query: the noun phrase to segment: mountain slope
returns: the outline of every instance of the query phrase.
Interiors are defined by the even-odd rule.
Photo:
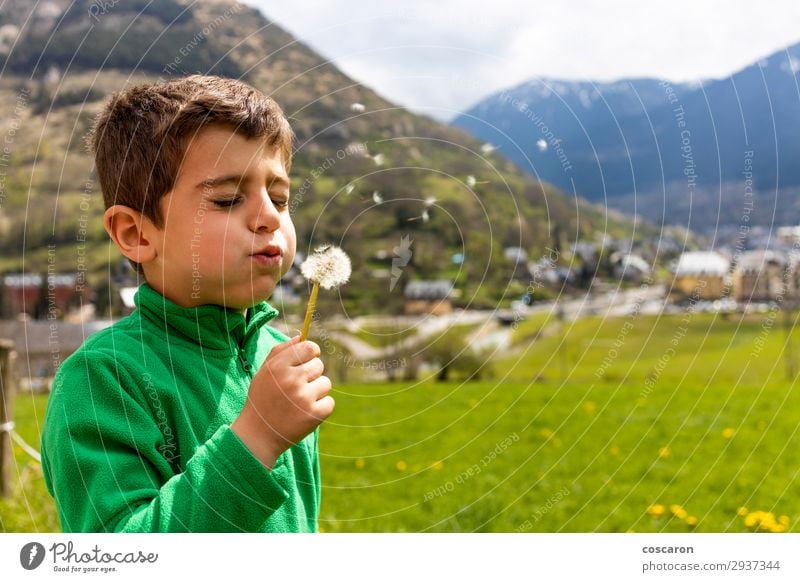
[[[0,8],[0,54],[6,55],[0,83],[0,105],[5,119],[12,119],[25,130],[15,131],[0,217],[4,251],[0,271],[47,268],[47,244],[55,245],[59,270],[74,270],[82,234],[88,235],[94,279],[101,282],[108,278],[106,264],[117,256],[107,243],[99,219],[103,205],[82,140],[105,97],[126,84],[196,72],[237,76],[275,97],[287,113],[298,137],[293,173],[293,208],[302,252],[322,241],[340,242],[353,257],[357,268],[349,293],[376,305],[386,306],[385,281],[376,279],[387,268],[372,257],[390,252],[406,234],[414,240],[413,257],[403,275],[408,278],[454,278],[465,303],[493,304],[506,295],[514,267],[503,259],[503,247],[520,246],[534,254],[543,253],[546,246],[609,230],[616,235],[630,237],[634,224],[620,219],[609,220],[602,212],[527,177],[499,155],[483,153],[481,144],[461,131],[399,108],[350,78],[252,8],[224,0],[195,3],[174,0],[110,2],[52,0],[34,5],[14,0]],[[450,262],[454,252],[467,255],[462,266]]]
[[[792,195],[800,186],[800,168],[794,161],[800,153],[800,97],[796,75],[800,67],[800,45],[795,45],[727,78],[686,85],[650,80],[626,80],[611,84],[534,81],[494,95],[454,120],[453,125],[467,129],[480,138],[500,142],[503,151],[528,171],[563,188],[572,188],[589,199],[607,201],[610,206],[629,209],[637,204],[641,213],[653,220],[681,223],[696,228],[740,221],[744,207],[745,171],[752,171],[755,200],[752,221],[770,225],[776,214],[781,220],[800,221],[800,211]],[[552,143],[546,150],[535,145],[541,137],[538,119],[550,129],[568,164],[561,164]],[[526,103],[526,113],[512,106],[513,100]],[[514,128],[505,139],[499,133],[506,128]]]

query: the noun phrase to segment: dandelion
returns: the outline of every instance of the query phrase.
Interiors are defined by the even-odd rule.
[[[688,516],[685,521],[685,523],[689,526],[693,527],[697,525],[698,521],[697,517],[693,516]]]
[[[670,447],[661,447],[658,452],[660,458],[666,458],[670,456],[671,452],[669,448]]]
[[[365,461],[363,458],[359,458],[355,460],[355,467],[358,469],[363,469],[365,466]]]
[[[372,157],[373,162],[378,166],[382,166],[385,162],[385,158],[384,154],[380,153]]]
[[[352,193],[355,187],[353,184],[347,184],[345,188],[345,193],[348,195]]]
[[[491,153],[500,147],[490,143],[486,143],[482,145],[480,149],[483,154],[487,154]]]
[[[664,505],[660,504],[654,504],[647,508],[647,512],[651,517],[658,518],[664,515],[665,511]]]
[[[362,113],[365,111],[365,107],[363,104],[359,103],[352,103],[350,106],[350,110],[355,113]]]
[[[380,192],[376,191],[373,191],[372,198],[373,202],[376,204],[380,204],[384,201],[383,197]]]
[[[619,455],[620,451],[619,447],[617,446],[612,446],[609,450],[609,454],[616,457],[617,456]]]
[[[737,431],[733,428],[728,427],[730,428],[725,428],[722,432],[722,436],[726,439],[732,439],[736,432]]]
[[[437,202],[437,198],[431,196],[425,198],[424,203],[426,207],[430,207],[431,206]]]
[[[590,414],[594,413],[596,409],[596,404],[591,401],[587,401],[583,403],[583,408],[586,413]]]
[[[318,291],[320,286],[327,290],[332,289],[348,281],[351,274],[351,265],[349,257],[340,248],[329,245],[325,245],[316,249],[301,265],[301,271],[304,277],[311,281],[313,285],[307,309],[301,334],[301,340],[306,340],[316,304]]]
[[[396,462],[396,466],[397,470],[402,472],[407,470],[407,464],[405,461],[401,460]]]
[[[544,152],[548,149],[548,145],[546,141],[545,140],[540,138],[536,143],[537,147],[538,148],[540,152]]]
[[[435,470],[441,470],[443,467],[443,461],[439,460],[438,460],[433,463],[432,462],[431,468]]]
[[[685,519],[688,515],[688,513],[682,506],[677,504],[670,505],[670,512],[677,518],[681,520]]]
[[[788,526],[789,520],[788,516],[782,516],[776,520],[775,516],[772,512],[754,511],[744,516],[744,526],[755,531],[762,531],[774,533],[781,533],[786,531]]]

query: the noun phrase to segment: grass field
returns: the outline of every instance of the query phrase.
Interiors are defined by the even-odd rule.
[[[787,380],[785,350],[790,347],[800,356],[800,335],[787,343],[783,315],[766,314],[751,316],[684,315],[583,320],[561,323],[540,318],[519,324],[514,347],[494,356],[492,380],[468,383],[436,383],[425,378],[416,383],[336,385],[337,410],[322,429],[320,442],[324,489],[320,526],[323,531],[527,531],[682,532],[799,531],[800,507],[797,478],[800,469],[799,396],[794,382]],[[17,450],[25,480],[25,494],[0,503],[0,527],[7,531],[48,531],[55,526],[54,510],[46,498],[40,471]],[[17,422],[27,442],[38,443],[34,419],[43,415],[44,402],[23,394],[17,401]]]

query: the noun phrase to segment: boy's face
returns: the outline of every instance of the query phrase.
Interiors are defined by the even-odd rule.
[[[292,265],[296,248],[295,230],[289,212],[289,178],[279,151],[259,139],[249,139],[223,126],[212,126],[203,129],[190,141],[173,190],[161,199],[161,209],[165,220],[164,227],[155,231],[153,243],[158,256],[144,266],[146,279],[151,286],[173,302],[185,307],[212,304],[243,310],[269,297],[278,281]]]

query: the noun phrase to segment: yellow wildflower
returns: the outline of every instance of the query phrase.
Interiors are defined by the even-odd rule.
[[[583,403],[583,408],[586,413],[590,414],[594,413],[596,409],[596,404],[591,401],[587,401]]]
[[[689,526],[693,527],[697,525],[698,521],[697,517],[693,516],[688,516],[685,521],[685,523]]]
[[[670,508],[671,513],[677,518],[681,520],[685,519],[687,517],[688,513],[682,506],[677,504],[672,504]]]
[[[664,514],[665,510],[664,505],[660,504],[654,504],[647,509],[647,513],[651,516],[656,518],[660,517]]]
[[[405,461],[401,460],[396,463],[396,466],[397,470],[401,471],[405,471],[407,468],[407,464]]]
[[[722,436],[726,439],[732,439],[736,432],[737,431],[733,428],[728,427],[730,428],[725,428],[722,432]]]
[[[747,508],[742,506],[738,508],[737,513],[740,517],[744,517],[749,513]]]
[[[443,467],[443,461],[439,460],[436,460],[431,466],[432,469],[437,470],[441,470]]]
[[[660,458],[665,458],[669,457],[671,452],[669,448],[670,447],[662,447],[659,449],[659,453],[658,453]]]
[[[363,458],[359,458],[355,460],[355,467],[358,469],[363,469],[365,465],[365,461]]]

